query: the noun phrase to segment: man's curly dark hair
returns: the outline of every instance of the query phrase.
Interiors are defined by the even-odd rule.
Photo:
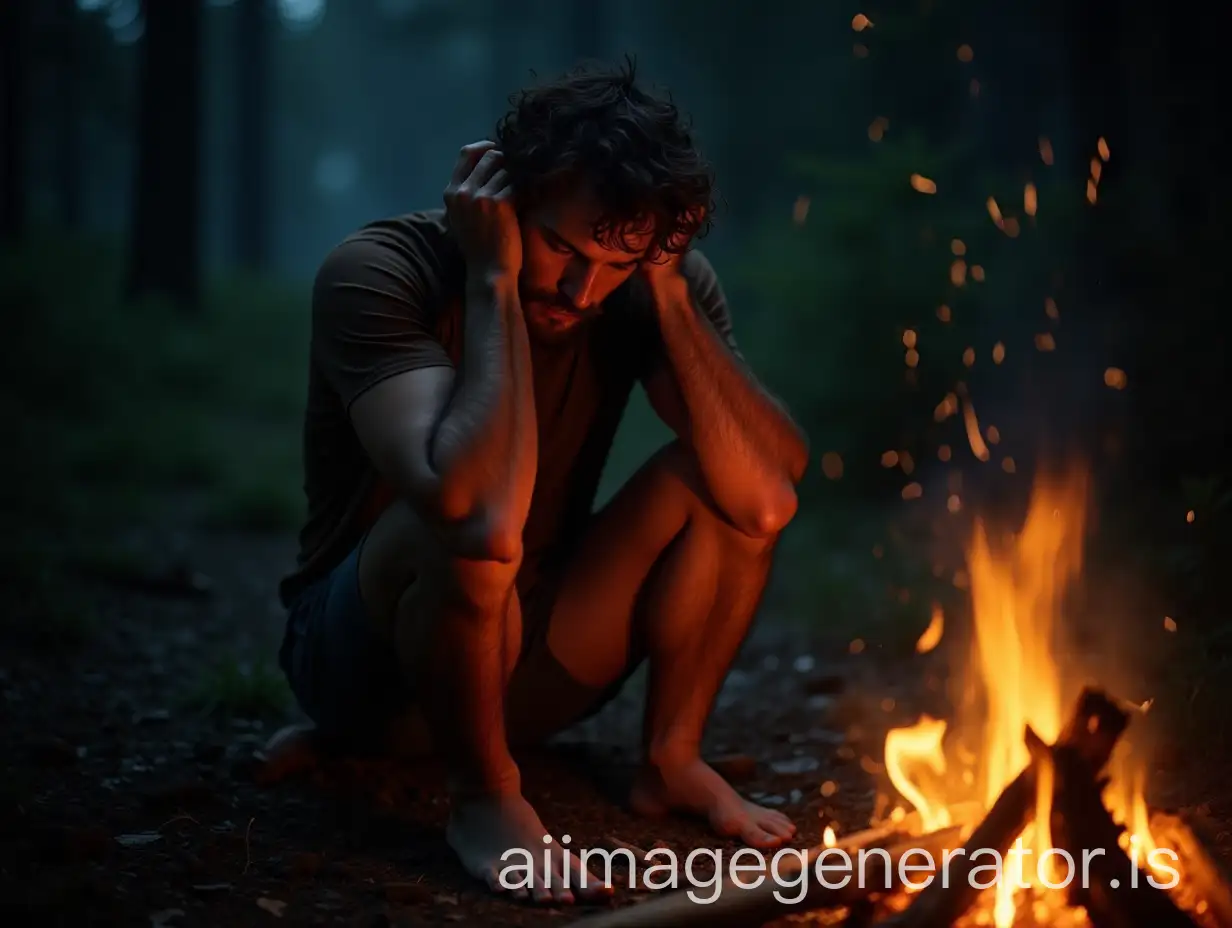
[[[584,65],[555,80],[523,90],[511,97],[512,108],[497,124],[495,141],[504,155],[504,163],[520,209],[531,208],[576,183],[588,184],[599,202],[601,217],[594,232],[597,240],[630,252],[630,236],[652,235],[648,255],[678,254],[709,231],[714,209],[714,182],[711,168],[696,147],[692,130],[670,97],[657,97],[636,85],[636,62],[629,58],[615,70]]]

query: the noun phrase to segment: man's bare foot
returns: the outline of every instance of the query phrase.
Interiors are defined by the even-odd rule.
[[[533,808],[520,795],[455,802],[446,831],[446,838],[468,872],[486,883],[495,892],[510,892],[517,899],[532,899],[536,902],[569,904],[578,899],[591,900],[610,896],[613,890],[587,870],[576,853],[565,849],[555,839],[545,843],[547,832]]]
[[[776,847],[795,835],[796,827],[787,816],[744,799],[714,770],[701,759],[695,758],[675,763],[655,765],[647,764],[636,775],[631,794],[631,805],[635,813],[658,818],[671,810],[706,816],[718,835],[737,837],[751,847]]]

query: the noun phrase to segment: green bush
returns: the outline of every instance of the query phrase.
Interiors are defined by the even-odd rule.
[[[122,298],[122,256],[98,242],[46,235],[32,238],[21,249],[0,254],[0,295],[13,316],[0,358],[8,377],[0,407],[16,438],[17,453],[6,454],[0,490],[7,515],[59,535],[85,514],[132,517],[134,508],[158,499],[164,491],[186,489],[219,493],[225,505],[240,491],[250,497],[262,486],[280,501],[265,508],[288,513],[284,486],[298,493],[298,447],[308,329],[306,297],[260,281],[227,280],[210,286],[204,312],[191,316],[159,301],[126,302]]]

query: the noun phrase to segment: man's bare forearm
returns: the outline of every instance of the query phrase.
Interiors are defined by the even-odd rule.
[[[685,278],[679,276],[655,288],[655,300],[669,364],[687,408],[692,446],[716,504],[739,526],[760,531],[782,526],[795,512],[795,486],[803,476],[809,454],[807,438],[782,405],[728,347],[708,320],[694,307]]]
[[[505,675],[509,662],[506,631],[511,609],[517,610],[515,583],[521,534],[533,486],[538,448],[528,341],[514,280],[477,278],[467,281],[464,348],[454,394],[436,431],[431,451],[434,467],[441,476],[441,504],[444,517],[480,523],[487,547],[454,546],[459,596],[435,604],[441,612],[431,666],[424,668],[437,696],[427,713],[435,735],[440,740],[455,795],[517,794],[521,785],[518,770],[508,750],[503,714]]]
[[[504,539],[507,546],[520,536],[529,507],[537,461],[537,435],[529,345],[515,280],[475,275],[467,281],[464,315],[464,347],[454,394],[446,407],[435,432],[430,452],[434,471],[439,475],[441,515],[447,521],[484,520],[490,537]]]

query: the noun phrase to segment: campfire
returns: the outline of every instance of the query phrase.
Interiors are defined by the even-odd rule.
[[[1121,734],[1150,706],[1126,704],[1091,686],[1087,668],[1068,650],[1061,606],[1063,594],[1080,573],[1087,490],[1084,473],[1037,482],[1021,531],[995,541],[977,519],[967,559],[974,629],[963,698],[952,722],[924,716],[913,726],[890,731],[885,742],[885,766],[893,786],[918,816],[923,833],[979,822],[962,847],[1002,862],[1000,875],[971,883],[972,860],[949,872],[949,881],[893,900],[903,912],[891,921],[897,925],[942,925],[960,922],[1006,928],[1022,925],[1157,925],[1228,924],[1232,914],[1224,884],[1193,836],[1177,819],[1150,813],[1146,800],[1146,757],[1134,753]]]
[[[997,539],[977,520],[967,554],[967,576],[972,605],[971,654],[963,670],[963,694],[950,719],[921,716],[915,724],[889,731],[884,744],[885,769],[902,801],[885,820],[860,833],[841,837],[827,827],[823,846],[808,851],[809,870],[833,848],[854,855],[869,851],[862,879],[839,887],[812,872],[804,898],[785,903],[769,881],[753,890],[730,885],[716,903],[702,906],[676,895],[599,918],[604,926],[756,926],[787,916],[819,923],[914,928],[975,925],[1002,928],[1092,926],[1103,928],[1232,927],[1232,892],[1202,841],[1180,817],[1149,809],[1146,799],[1146,759],[1123,736],[1151,707],[1126,702],[1105,691],[1067,647],[1061,599],[1081,571],[1088,487],[1084,474],[1037,482],[1020,531]],[[943,631],[937,614],[917,650],[932,650]]]

